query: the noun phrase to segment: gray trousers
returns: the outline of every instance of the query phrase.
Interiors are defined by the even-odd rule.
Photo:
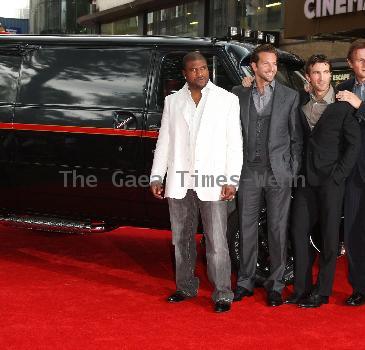
[[[178,291],[182,291],[189,295],[193,296],[197,295],[199,284],[199,279],[195,276],[196,254],[196,246],[195,235],[197,230],[199,210],[201,214],[206,240],[206,252],[208,275],[209,279],[214,286],[214,291],[212,297],[213,301],[223,300],[232,301],[233,295],[231,288],[231,264],[226,236],[227,224],[227,202],[221,201],[200,201],[194,190],[189,190],[183,199],[176,199],[168,198],[171,225],[173,237],[173,244],[175,248],[176,272],[176,286]]]
[[[254,287],[258,252],[258,222],[262,201],[262,196],[265,197],[267,213],[268,240],[270,259],[270,275],[265,283],[265,288],[269,291],[273,290],[280,293],[285,285],[282,280],[285,271],[286,261],[287,237],[288,218],[291,195],[291,189],[289,185],[281,186],[260,180],[253,170],[248,169],[245,174],[241,179],[238,194],[238,201],[240,232],[240,266],[238,276],[237,285],[252,291]],[[272,177],[272,171],[267,169],[267,176]],[[260,173],[264,173],[261,168]]]

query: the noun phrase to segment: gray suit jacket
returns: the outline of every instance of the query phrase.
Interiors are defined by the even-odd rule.
[[[303,136],[300,118],[298,109],[299,101],[299,95],[296,91],[285,86],[276,81],[274,92],[271,118],[270,122],[269,139],[268,143],[270,163],[275,178],[278,183],[290,184],[293,176],[297,175],[301,166],[303,142]],[[242,86],[235,86],[231,91],[239,97],[240,107],[240,112],[243,136],[244,148],[243,171],[245,171],[248,156],[247,151],[248,139],[251,135],[248,135],[248,129],[251,94],[252,88],[246,88]]]

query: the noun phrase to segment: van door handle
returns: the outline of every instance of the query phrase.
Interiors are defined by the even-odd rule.
[[[119,111],[113,111],[113,125],[114,129],[121,129],[136,130],[137,128],[137,120],[136,116],[132,113],[131,112]]]
[[[148,130],[151,131],[159,131],[159,130],[161,126],[157,124],[150,124],[152,125],[148,125]]]

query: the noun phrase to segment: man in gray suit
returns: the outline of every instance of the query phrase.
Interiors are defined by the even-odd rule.
[[[286,263],[286,249],[288,216],[291,197],[291,188],[292,182],[300,167],[302,148],[302,132],[298,109],[299,97],[297,92],[281,84],[276,80],[278,52],[270,43],[256,47],[251,56],[251,66],[255,75],[255,79],[250,89],[240,86],[234,87],[232,92],[239,96],[244,147],[244,158],[238,194],[239,219],[240,227],[240,265],[237,284],[233,301],[240,301],[243,297],[253,295],[255,273],[257,261],[258,239],[258,219],[263,196],[265,198],[267,213],[269,250],[270,256],[270,275],[265,283],[268,294],[268,306],[278,306],[283,303],[281,294],[284,284],[282,280]]]

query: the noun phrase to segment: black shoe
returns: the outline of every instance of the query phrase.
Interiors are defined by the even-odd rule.
[[[231,302],[224,300],[218,300],[215,304],[215,312],[220,313],[226,312],[230,311],[231,307]]]
[[[315,308],[319,307],[323,304],[328,304],[329,300],[329,297],[327,296],[322,296],[318,294],[312,294],[306,298],[302,299],[298,304],[299,307],[306,308]]]
[[[248,297],[253,296],[253,292],[243,287],[238,286],[234,292],[234,295],[233,302],[240,301],[245,297]]]
[[[347,305],[352,306],[360,306],[364,304],[365,304],[365,295],[361,293],[357,292],[353,292],[353,293],[345,302]]]
[[[192,296],[191,296],[182,291],[177,291],[171,295],[167,298],[167,301],[171,303],[176,303],[181,302],[185,300],[194,297]]]
[[[268,294],[267,298],[267,302],[268,306],[279,306],[283,304],[283,300],[281,295],[279,292],[275,291],[269,291]]]
[[[305,298],[305,294],[299,294],[294,292],[283,302],[286,304],[298,304],[301,300]]]

